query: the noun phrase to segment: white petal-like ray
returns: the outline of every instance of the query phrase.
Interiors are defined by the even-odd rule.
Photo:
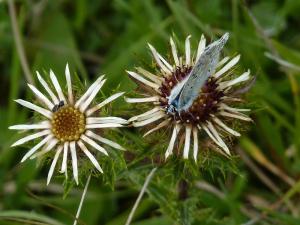
[[[65,142],[64,145],[63,160],[62,159],[61,171],[59,172],[63,173],[67,171],[67,160],[68,156],[69,142]]]
[[[50,70],[50,78],[55,89],[58,95],[60,101],[62,101],[66,102],[66,99],[63,93],[60,85],[58,81],[56,76],[52,70]]]
[[[191,52],[190,41],[191,35],[188,35],[185,41],[185,58],[186,60],[185,64],[189,66],[191,63]]]
[[[36,153],[29,158],[31,159],[35,159],[33,158],[39,157],[47,153],[53,149],[57,144],[59,142],[56,138],[52,138],[52,139],[48,141],[44,149],[41,151],[37,153]]]
[[[50,96],[52,100],[55,103],[53,104],[58,104],[59,102],[58,98],[56,96],[52,91],[45,80],[42,77],[39,73],[40,72],[36,71],[37,75],[37,77],[39,81]]]
[[[172,73],[172,69],[170,70],[161,60],[162,56],[160,56],[160,55],[152,45],[148,43],[148,45],[153,55],[153,56],[157,63],[160,67],[163,72],[167,74],[171,74]]]
[[[170,39],[170,43],[173,57],[176,68],[177,67],[179,66],[179,60],[177,50],[175,43],[172,38],[171,36]]]
[[[188,159],[189,153],[190,148],[191,136],[192,127],[189,125],[186,126],[185,135],[185,141],[183,154],[183,158]]]
[[[154,107],[154,108],[139,115],[137,115],[133,117],[128,120],[130,122],[139,120],[137,121],[139,121],[147,119],[152,117],[153,114],[158,112],[162,110],[161,109],[160,107]]]
[[[219,142],[216,138],[208,128],[206,125],[202,124],[201,126],[208,135],[217,145],[223,149],[223,147],[221,143],[219,143]]]
[[[80,98],[75,104],[75,108],[78,108],[82,103],[83,102],[88,98],[93,91],[95,87],[97,87],[99,83],[103,80],[104,76],[105,75],[103,75],[99,77],[87,90]]]
[[[224,89],[228,87],[232,86],[241,82],[247,81],[250,77],[250,70],[248,70],[248,71],[244,73],[238,77],[232,80],[228,81],[221,82],[219,85],[220,88]]]
[[[238,55],[231,60],[221,69],[216,73],[215,72],[214,77],[218,78],[219,77],[229,70],[230,69],[237,64],[240,58],[240,55]]]
[[[52,112],[36,105],[32,103],[21,99],[16,99],[18,100],[14,100],[18,103],[23,106],[39,113],[50,119],[52,118]]]
[[[147,124],[151,123],[165,116],[166,114],[164,112],[157,110],[156,112],[150,113],[148,110],[144,115],[140,114],[143,116],[133,117],[129,120],[132,121],[134,126],[143,126]],[[152,111],[151,109],[150,111]]]
[[[198,45],[197,53],[195,63],[199,60],[201,55],[204,51],[206,44],[206,40],[204,36],[205,35],[201,35],[201,38]]]
[[[221,61],[218,62],[217,67],[218,68],[223,66],[230,58],[227,56],[228,57],[224,57]]]
[[[122,124],[114,123],[103,123],[105,124],[101,123],[103,124],[88,124],[86,125],[86,129],[90,129],[105,128],[110,128],[123,127],[123,125]]]
[[[139,122],[134,122],[133,125],[135,127],[139,127],[144,126],[151,123],[156,121],[164,117],[165,117],[165,113],[161,112],[159,113],[161,114],[157,114],[149,119],[144,120]]]
[[[113,101],[124,94],[126,92],[122,92],[114,94],[106,99],[102,102],[95,106],[91,108],[86,111],[86,115],[89,116],[107,104]]]
[[[212,123],[208,121],[207,124],[207,125],[209,129],[217,140],[219,140],[217,141],[221,144],[220,147],[222,147],[225,152],[229,155],[230,155],[230,152],[227,146],[220,136],[215,128]]]
[[[108,156],[108,154],[106,150],[95,142],[95,141],[85,135],[81,135],[81,139],[88,144],[93,147],[97,150]]]
[[[248,112],[252,110],[248,109],[234,108],[229,106],[224,103],[221,103],[219,108],[234,112]]]
[[[170,118],[168,119],[163,121],[155,127],[144,134],[143,137],[144,137],[155,131],[156,131],[169,124],[171,119]]]
[[[226,117],[234,118],[246,121],[252,121],[252,119],[245,115],[240,113],[238,114],[234,113],[230,113],[223,111],[222,110],[219,114]]]
[[[54,105],[49,99],[34,86],[30,84],[28,84],[29,87],[37,97],[39,99],[51,110],[53,109]]]
[[[143,121],[158,117],[163,116],[161,115],[165,115],[165,113],[163,111],[159,110],[158,111],[151,114],[149,112],[149,114],[137,117],[135,121],[134,121],[135,123],[139,122],[143,122]]]
[[[39,132],[38,132],[34,134],[29,135],[20,139],[11,145],[11,147],[17,146],[23,144],[27,142],[35,139],[46,135],[51,133],[51,131],[49,130],[44,130]]]
[[[78,185],[79,181],[78,180],[78,169],[77,160],[76,147],[76,143],[77,142],[73,141],[71,142],[70,143],[70,148],[72,161],[73,175],[74,178],[77,185]]]
[[[96,140],[112,147],[120,150],[124,150],[125,151],[126,149],[122,147],[122,146],[117,143],[110,140],[102,137],[99,135],[98,135],[91,131],[87,131],[86,134],[88,136]]]
[[[47,180],[47,186],[50,183],[55,167],[57,163],[57,161],[59,157],[62,150],[63,146],[60,146],[57,150],[54,157],[49,170]]]
[[[38,124],[22,124],[10,126],[9,129],[14,130],[23,130],[40,129],[49,129],[51,128],[51,124],[48,121],[44,121]]]
[[[160,86],[156,83],[154,83],[146,79],[139,74],[135,72],[131,71],[126,71],[130,76],[146,85],[156,90],[158,90]]]
[[[182,67],[183,65],[183,57],[181,55],[179,58],[179,67]]]
[[[214,122],[226,131],[231,134],[235,136],[240,136],[242,135],[238,132],[229,127],[220,120],[219,118],[215,117],[213,119]]]
[[[169,71],[172,71],[173,69],[173,67],[163,58],[165,57],[163,57],[157,52],[155,48],[152,47],[156,53],[160,61],[166,66]]]
[[[197,127],[193,127],[193,131],[192,129],[193,135],[193,155],[195,162],[197,162],[198,148],[199,148],[198,141],[198,131]]]
[[[242,102],[243,100],[239,98],[231,97],[227,96],[223,96],[222,98],[221,96],[221,100],[233,102]]]
[[[152,81],[159,85],[161,84],[164,79],[164,78],[158,76],[153,74],[146,70],[140,67],[138,67],[136,68],[138,72]]]
[[[139,98],[126,98],[125,96],[125,101],[128,103],[140,103],[151,102],[155,102],[159,101],[159,96],[151,96],[153,97]]]
[[[173,67],[158,53],[159,58],[164,64],[164,66],[165,64],[167,68],[171,71],[173,71]]]
[[[86,122],[87,124],[102,123],[115,123],[124,124],[128,124],[128,121],[122,118],[116,117],[88,117],[86,118]]]
[[[103,173],[103,171],[101,167],[96,159],[90,152],[87,148],[82,141],[81,142],[79,139],[78,144],[81,149],[86,155],[90,160],[92,163],[96,168],[99,172]]]
[[[180,124],[176,124],[173,129],[172,135],[167,149],[165,153],[165,157],[166,159],[172,154],[174,147],[176,139],[181,128],[181,125]]]
[[[23,162],[30,157],[40,148],[46,143],[52,139],[53,137],[53,135],[49,135],[46,137],[40,142],[28,151],[23,157],[21,161],[22,162]]]
[[[68,95],[68,99],[70,104],[73,105],[74,103],[74,99],[72,91],[72,85],[70,72],[68,63],[67,65],[66,63],[65,73],[67,85]]]
[[[104,80],[100,82],[100,84],[96,86],[89,96],[79,107],[80,107],[80,111],[83,112],[86,110],[96,96],[106,81],[106,79],[104,79]]]

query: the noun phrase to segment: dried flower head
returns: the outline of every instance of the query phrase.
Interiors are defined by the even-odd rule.
[[[190,35],[185,39],[185,56],[179,56],[174,41],[170,37],[170,42],[173,58],[173,62],[169,63],[163,56],[159,54],[153,46],[149,44],[149,47],[153,55],[158,69],[156,73],[152,73],[140,67],[136,68],[138,72],[127,71],[130,76],[145,90],[143,98],[125,98],[128,103],[144,103],[151,104],[155,107],[142,114],[133,117],[128,121],[131,121],[135,127],[141,127],[155,123],[155,126],[150,129],[144,136],[149,134],[162,128],[172,127],[171,139],[165,154],[166,158],[172,154],[177,139],[179,135],[184,138],[183,158],[188,158],[190,153],[191,139],[193,139],[193,156],[196,161],[197,159],[199,144],[198,138],[199,132],[204,131],[217,146],[217,149],[221,148],[227,155],[231,155],[229,149],[222,137],[226,135],[241,136],[238,132],[229,127],[225,123],[231,123],[236,120],[252,121],[249,117],[241,112],[250,110],[231,107],[242,99],[236,97],[236,88],[246,81],[250,79],[250,70],[238,76],[235,75],[234,69],[240,58],[240,54],[232,58],[226,57],[217,62],[216,69],[199,90],[199,95],[188,109],[179,113],[175,112],[170,113],[168,109],[170,105],[169,101],[172,90],[178,89],[182,88],[184,82],[203,53],[206,49],[206,40],[203,35],[199,42],[197,51],[192,55],[190,43]]]
[[[48,175],[47,184],[49,184],[60,155],[63,154],[61,168],[61,172],[67,175],[68,155],[71,154],[71,158],[73,171],[73,177],[78,185],[78,157],[82,157],[82,153],[87,156],[98,171],[103,172],[99,164],[87,146],[100,152],[107,156],[107,151],[101,146],[97,142],[105,144],[117,149],[124,150],[120,145],[97,134],[94,129],[121,127],[128,122],[122,118],[114,117],[99,117],[93,115],[104,106],[125,93],[116,93],[95,106],[89,107],[105,82],[104,76],[100,76],[76,102],[75,100],[72,88],[70,71],[67,64],[65,72],[67,87],[67,98],[65,95],[54,73],[50,70],[50,78],[56,94],[52,90],[51,88],[37,71],[37,77],[40,83],[48,95],[45,95],[36,87],[30,84],[28,86],[36,96],[42,106],[37,105],[21,99],[15,100],[19,104],[32,110],[41,115],[46,119],[36,124],[25,124],[10,126],[9,129],[30,131],[35,130],[39,131],[22,138],[14,143],[12,146],[17,146],[36,139],[41,140],[25,154],[21,161],[22,162],[29,158],[32,159],[45,154],[51,151],[55,151],[54,157]]]

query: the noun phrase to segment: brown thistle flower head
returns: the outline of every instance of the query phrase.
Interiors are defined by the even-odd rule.
[[[180,112],[176,111],[170,113],[170,96],[175,89],[179,94],[195,65],[207,50],[206,44],[206,40],[202,34],[196,51],[192,54],[190,40],[190,34],[185,41],[185,55],[182,56],[178,54],[176,46],[172,38],[170,38],[170,42],[173,59],[171,63],[166,60],[150,43],[149,47],[155,60],[158,70],[153,73],[142,68],[138,67],[136,72],[130,71],[126,72],[141,85],[150,91],[143,93],[143,98],[125,98],[128,103],[149,104],[153,106],[151,110],[128,119],[136,127],[140,127],[155,124],[144,136],[163,128],[172,126],[172,132],[169,144],[165,153],[166,158],[172,154],[179,135],[184,137],[183,157],[188,159],[190,152],[190,146],[193,141],[193,156],[196,161],[200,144],[198,138],[200,132],[206,133],[210,139],[214,142],[218,149],[220,148],[225,154],[230,155],[230,151],[222,136],[229,135],[240,136],[240,133],[229,127],[224,121],[231,123],[236,120],[251,121],[249,117],[243,113],[251,110],[238,108],[231,106],[242,100],[233,94],[235,89],[251,78],[249,70],[240,75],[236,75],[234,69],[240,59],[240,55],[233,57],[225,57],[218,61],[215,69],[205,82],[199,89],[199,93],[188,109]]]

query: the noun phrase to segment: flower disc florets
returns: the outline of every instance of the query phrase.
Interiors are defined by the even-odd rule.
[[[53,113],[53,117],[51,121],[53,135],[59,140],[62,142],[67,141],[75,141],[79,140],[80,136],[84,133],[85,129],[85,115],[77,109],[72,106],[62,106],[64,107],[58,109],[57,111]]]
[[[224,92],[222,90],[218,90],[218,84],[216,78],[209,78],[199,92],[200,93],[197,99],[195,99],[191,107],[186,111],[179,113],[175,111],[174,118],[176,121],[178,120],[184,123],[192,124],[196,124],[196,125],[200,122],[204,122],[209,119],[210,115],[216,113],[218,109],[218,103],[222,100],[220,99],[224,96]],[[192,69],[192,67],[188,67],[182,66],[184,67],[177,67],[175,71],[170,76],[165,78],[161,85],[160,89],[161,93],[161,97],[159,100],[161,106],[167,108],[168,106],[168,99],[173,88],[185,78],[187,77]]]

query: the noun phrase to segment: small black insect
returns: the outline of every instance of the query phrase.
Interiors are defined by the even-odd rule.
[[[64,106],[64,101],[60,101],[58,104],[54,105],[53,110],[52,108],[52,112],[57,112],[60,108]]]

